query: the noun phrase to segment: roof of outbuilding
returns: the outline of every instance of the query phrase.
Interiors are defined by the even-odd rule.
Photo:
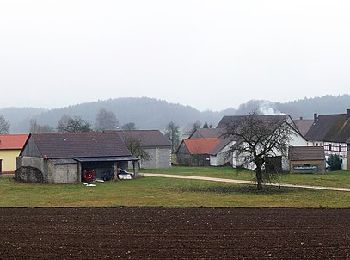
[[[118,133],[114,132],[108,133],[90,132],[88,133],[53,133],[31,134],[30,136],[33,140],[42,156],[45,158],[77,158],[100,157],[120,157],[131,156],[131,154],[123,141],[120,137]]]
[[[166,147],[170,148],[171,144],[167,137],[166,137],[158,130],[125,130],[121,131],[116,131],[119,133],[123,140],[125,140],[129,138],[133,138],[139,140],[141,143],[142,147]]]
[[[21,150],[26,142],[28,138],[28,134],[1,134],[0,137],[0,150]]]
[[[289,159],[293,161],[301,161],[320,160],[325,160],[325,155],[324,148],[321,146],[293,146],[289,147]]]
[[[316,141],[323,141],[334,142],[345,143],[349,140],[350,136],[350,116],[346,114],[338,114],[334,115],[319,115],[314,123],[308,132],[305,137],[309,140]]]
[[[220,141],[220,139],[216,138],[202,138],[198,139],[189,139],[183,140],[183,141],[187,148],[190,154],[212,154],[213,150],[219,145]]]
[[[231,141],[227,139],[213,138],[199,138],[195,139],[187,139],[183,140],[183,142],[186,146],[190,154],[206,154],[215,155],[219,153],[226,145],[228,145]]]

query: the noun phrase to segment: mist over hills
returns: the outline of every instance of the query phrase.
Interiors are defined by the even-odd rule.
[[[262,100],[253,100],[239,106],[238,109],[230,108],[220,111],[201,111],[190,106],[186,106],[152,98],[145,97],[139,98],[120,98],[101,101],[84,103],[62,108],[49,109],[33,108],[8,108],[0,109],[0,115],[3,115],[11,123],[11,132],[29,132],[29,120],[36,119],[39,124],[47,124],[53,127],[57,127],[57,121],[64,115],[79,116],[93,124],[97,113],[102,108],[106,109],[115,113],[121,125],[130,122],[134,122],[139,129],[156,129],[163,130],[170,121],[173,121],[184,129],[189,129],[195,121],[199,121],[203,124],[207,122],[215,127],[220,119],[225,115],[242,114],[246,114],[254,110],[264,114],[289,114],[295,118],[302,117],[312,119],[314,113],[323,114],[327,114],[346,113],[346,109],[350,107],[350,95],[344,95],[342,96],[327,96],[303,99],[284,103],[280,102],[273,102]]]

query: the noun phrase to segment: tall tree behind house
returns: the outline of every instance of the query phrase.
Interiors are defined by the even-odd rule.
[[[176,125],[172,120],[167,126],[165,132],[165,136],[170,140],[172,148],[172,152],[175,153],[178,146],[179,146],[180,142],[180,129],[178,125]]]
[[[3,115],[0,115],[0,134],[4,134],[9,133],[10,125],[9,121],[6,120]]]
[[[119,123],[115,114],[111,111],[107,111],[107,110],[103,108],[101,109],[100,109],[96,116],[95,125],[95,129],[98,131],[110,130],[114,130],[118,128],[119,124]]]

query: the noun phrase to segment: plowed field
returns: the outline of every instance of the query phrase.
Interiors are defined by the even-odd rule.
[[[47,259],[100,259],[109,258],[132,259],[217,259],[222,258],[237,259],[349,259],[350,249],[350,209],[306,209],[214,208],[0,208],[0,259],[40,258]]]

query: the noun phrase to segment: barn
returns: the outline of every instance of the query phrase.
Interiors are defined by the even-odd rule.
[[[163,135],[159,130],[122,130],[118,132],[124,141],[128,145],[128,141],[135,140],[140,143],[141,147],[150,157],[146,159],[141,158],[139,162],[140,167],[145,169],[167,168],[171,167],[171,144],[168,138]]]
[[[323,147],[319,146],[290,146],[289,149],[289,154],[290,168],[291,172],[296,173],[325,173],[326,169],[326,165],[325,154]]]
[[[114,179],[121,169],[127,169],[128,162],[132,162],[134,174],[137,170],[135,166],[138,159],[132,157],[125,144],[117,133],[106,133],[90,132],[88,133],[54,133],[30,134],[28,139],[22,150],[20,155],[17,159],[17,168],[15,176],[16,180],[26,182],[55,183],[74,183],[84,181],[88,173],[94,172],[97,178],[107,180]]]

